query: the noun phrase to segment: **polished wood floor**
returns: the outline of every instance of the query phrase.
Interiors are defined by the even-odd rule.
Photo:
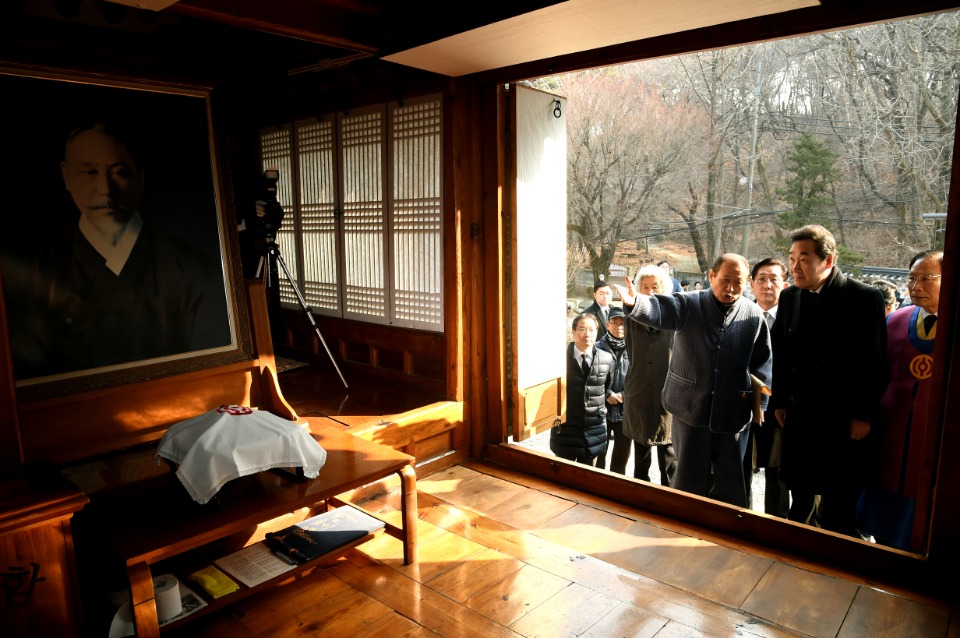
[[[960,627],[945,602],[878,586],[813,565],[721,539],[680,524],[482,462],[468,462],[425,477],[418,482],[420,561],[404,567],[400,542],[384,534],[352,550],[332,564],[244,600],[215,615],[187,625],[177,636],[331,636],[560,637],[779,637],[783,636],[928,638],[960,635]],[[346,496],[389,519],[399,518],[399,483],[386,482]],[[357,410],[337,408],[345,418],[397,412],[390,399]],[[283,390],[289,401],[308,385],[306,372]],[[325,402],[314,397],[319,410],[334,410],[335,398]],[[330,393],[332,384],[316,386]],[[291,400],[298,412],[305,405]]]

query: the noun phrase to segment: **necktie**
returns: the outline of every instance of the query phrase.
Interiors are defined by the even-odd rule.
[[[581,368],[585,377],[589,377],[590,366],[587,359],[587,357],[585,354],[581,356]]]
[[[773,322],[773,318],[769,312],[767,311],[763,311],[763,313],[764,319],[768,327],[768,329],[772,328]]]
[[[923,322],[924,322],[925,333],[928,337],[935,326],[937,319],[937,315],[929,314],[924,318]]]

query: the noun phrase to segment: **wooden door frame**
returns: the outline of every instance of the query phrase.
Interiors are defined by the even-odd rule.
[[[506,444],[508,407],[499,399],[506,396],[503,290],[510,285],[499,265],[503,258],[503,201],[510,182],[501,151],[493,155],[485,144],[480,157],[485,177],[484,220],[486,225],[487,267],[480,298],[486,300],[487,383],[474,384],[486,406],[486,421],[475,421],[484,431],[474,436],[473,455],[572,487],[707,528],[736,539],[759,543],[835,566],[885,578],[895,573],[897,581],[915,586],[922,581],[934,593],[947,582],[950,572],[960,566],[960,550],[953,541],[960,536],[960,468],[948,461],[960,451],[960,427],[942,432],[939,462],[928,555],[917,555],[871,544],[653,485],[614,475]],[[960,2],[923,1],[904,8],[902,3],[882,0],[867,7],[850,8],[836,3],[646,40],[492,71],[475,77],[480,95],[488,95],[507,82],[593,67],[737,45],[956,9]],[[956,291],[960,268],[956,258],[960,232],[948,223],[945,239],[944,277],[954,288],[943,287],[941,302],[951,311],[940,314],[935,360],[943,362],[935,372],[930,416],[942,423],[960,423],[960,375],[951,373],[960,368],[960,353],[953,328],[960,313]],[[960,207],[960,145],[956,137],[947,218],[956,218]],[[490,130],[489,120],[477,122],[476,129]],[[484,138],[505,147],[503,139],[495,135]],[[487,443],[479,451],[476,446],[481,440]],[[499,183],[492,184],[491,175],[497,175]]]

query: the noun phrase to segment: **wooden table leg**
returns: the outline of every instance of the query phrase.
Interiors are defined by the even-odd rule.
[[[139,638],[159,638],[160,634],[152,575],[149,566],[145,563],[140,563],[128,566],[127,570],[131,588],[133,616],[136,635]]]
[[[418,509],[416,479],[416,472],[410,464],[397,472],[401,480],[401,504],[403,527],[403,540],[404,564],[408,565],[417,561],[418,519]]]

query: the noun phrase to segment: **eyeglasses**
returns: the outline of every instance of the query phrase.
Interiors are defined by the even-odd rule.
[[[937,275],[924,273],[914,276],[908,276],[907,281],[907,285],[912,287],[919,283],[924,283],[924,284],[932,282],[934,280],[941,278],[942,275]]]

